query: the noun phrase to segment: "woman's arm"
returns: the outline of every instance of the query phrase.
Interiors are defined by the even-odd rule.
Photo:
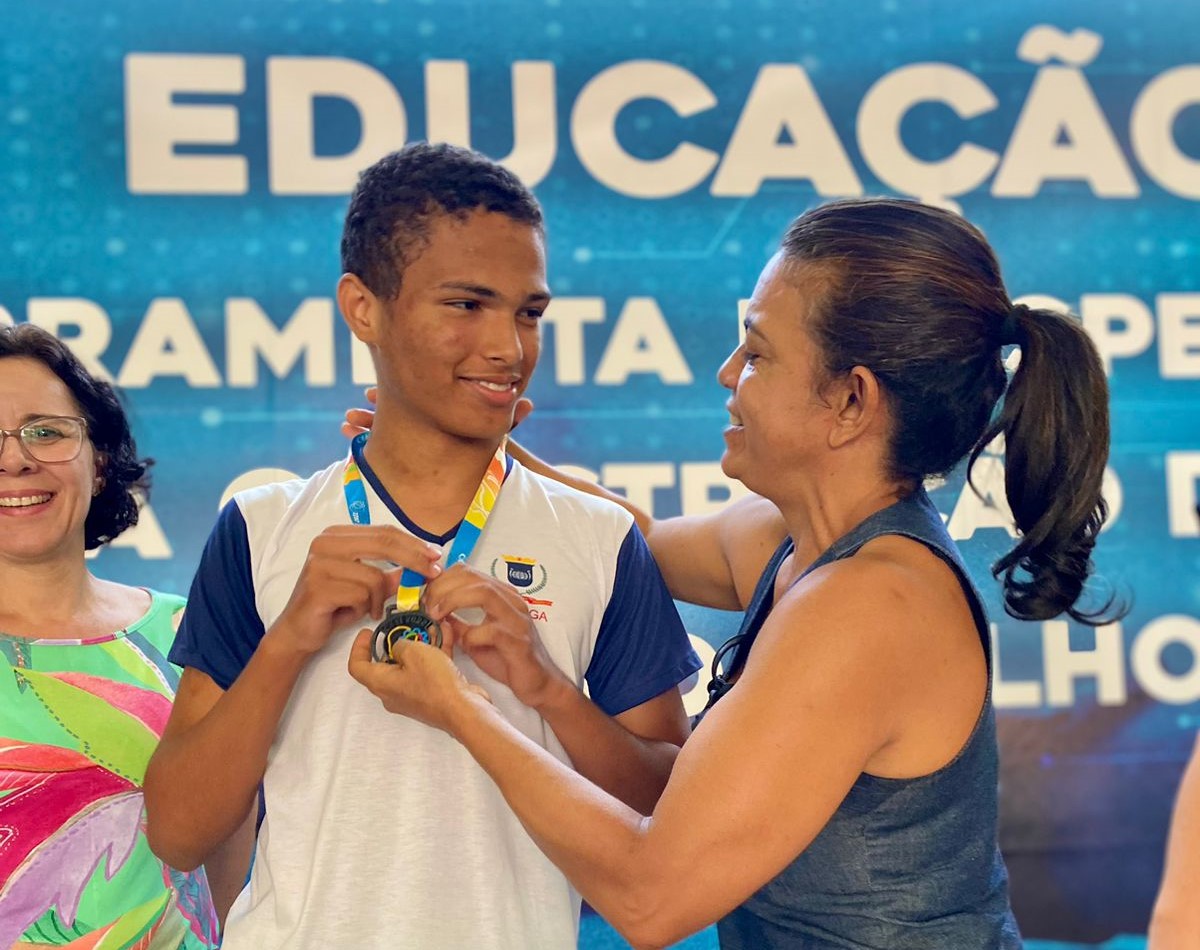
[[[656,519],[624,497],[594,482],[562,472],[510,439],[508,453],[531,471],[589,494],[607,498],[630,512],[642,531],[672,596],[678,600],[726,610],[742,609],[749,603],[757,577],[787,532],[782,516],[773,504],[757,495],[741,498],[713,514]]]
[[[1200,887],[1200,736],[1198,738],[1178,791],[1168,841],[1163,878],[1150,923],[1147,950],[1182,950],[1200,945],[1200,902],[1195,898]]]
[[[366,638],[359,638],[350,661],[351,673],[382,699],[386,708],[418,718],[454,734],[489,773],[540,848],[565,872],[586,899],[636,946],[665,946],[723,916],[786,866],[820,832],[874,753],[889,741],[895,723],[892,681],[907,672],[899,644],[909,639],[890,622],[901,612],[889,585],[865,572],[838,564],[809,576],[803,596],[791,592],[770,615],[737,686],[713,709],[683,749],[653,816],[646,818],[613,799],[522,736],[464,680],[441,652],[418,645],[404,647],[398,667],[370,663]]]

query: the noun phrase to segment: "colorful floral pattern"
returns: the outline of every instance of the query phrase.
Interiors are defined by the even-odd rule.
[[[150,611],[134,625],[113,635],[85,640],[56,639],[32,640],[0,634],[0,948],[70,947],[74,950],[201,950],[218,946],[217,923],[203,870],[185,874],[163,866],[151,853],[145,839],[141,782],[150,756],[167,721],[180,674],[166,659],[183,600],[154,592]]]

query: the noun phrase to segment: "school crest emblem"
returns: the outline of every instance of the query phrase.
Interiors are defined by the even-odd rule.
[[[546,587],[549,579],[548,573],[545,567],[535,559],[513,555],[505,555],[493,560],[490,570],[491,575],[498,579],[505,580],[517,590],[528,604],[539,607],[551,607],[554,601],[538,598],[534,596]]]

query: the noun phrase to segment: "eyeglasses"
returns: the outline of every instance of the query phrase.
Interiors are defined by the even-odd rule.
[[[0,428],[0,456],[2,456],[6,439],[12,437],[18,439],[25,453],[32,459],[45,463],[69,462],[79,455],[85,435],[87,424],[84,418],[72,416],[43,416],[32,419],[20,427],[12,430]]]

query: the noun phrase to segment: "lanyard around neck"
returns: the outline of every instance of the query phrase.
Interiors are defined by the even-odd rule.
[[[457,528],[448,559],[449,567],[468,560],[496,503],[504,478],[506,465],[505,442],[502,441],[491,460],[463,519]],[[343,483],[345,499],[350,518],[354,524],[367,525],[371,523],[367,496],[360,470],[355,458],[357,452],[361,452],[368,438],[368,433],[360,433],[355,439],[345,469]],[[402,573],[397,591],[396,609],[402,612],[419,609],[420,595],[426,578],[406,567]]]

